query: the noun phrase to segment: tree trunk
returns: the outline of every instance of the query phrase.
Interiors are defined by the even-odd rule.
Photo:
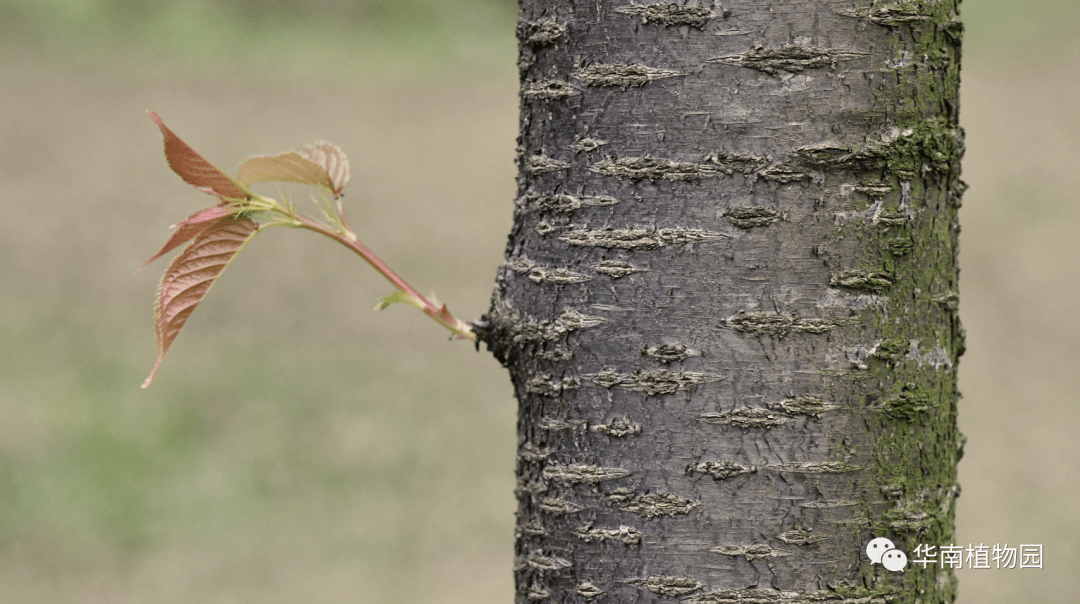
[[[940,561],[893,572],[869,561],[864,548],[873,537],[889,538],[913,560],[916,545],[950,545],[961,438],[956,426],[956,371],[964,340],[957,316],[957,247],[962,133],[958,125],[959,0],[711,2],[637,5],[625,0],[522,0],[519,27],[522,92],[515,221],[490,311],[477,325],[490,350],[509,368],[519,402],[518,498],[515,575],[518,603],[681,600],[695,604],[729,602],[943,602],[955,599],[956,581]]]

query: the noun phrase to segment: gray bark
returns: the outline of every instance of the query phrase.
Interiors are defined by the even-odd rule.
[[[950,545],[961,438],[956,427],[956,370],[964,339],[956,314],[960,131],[958,124],[959,0],[881,2],[808,0],[637,5],[626,0],[522,0],[519,27],[522,94],[515,221],[490,311],[477,325],[486,344],[510,370],[520,406],[516,562],[517,602],[685,601],[690,602],[941,602],[955,599],[954,575],[937,563],[895,574],[869,562],[863,548],[872,537],[888,537],[910,556],[917,544]]]

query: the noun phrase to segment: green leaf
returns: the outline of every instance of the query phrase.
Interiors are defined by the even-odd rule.
[[[243,248],[258,232],[258,224],[250,219],[228,216],[219,219],[203,230],[181,254],[175,258],[166,271],[159,286],[155,314],[155,328],[157,339],[157,357],[151,372],[142,385],[144,389],[151,384],[165,354],[195,308],[202,300],[223,271]]]
[[[377,311],[382,310],[394,304],[403,303],[413,306],[422,310],[424,309],[424,304],[420,299],[413,295],[400,290],[397,290],[392,294],[381,299],[377,302],[373,309]]]

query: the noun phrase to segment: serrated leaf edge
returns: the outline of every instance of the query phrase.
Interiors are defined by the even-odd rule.
[[[259,224],[248,218],[226,217],[204,229],[167,268],[159,285],[155,309],[155,331],[157,338],[157,357],[150,373],[142,385],[145,389],[152,383],[166,353],[193,311],[204,298],[225,269],[259,231]],[[168,288],[183,276],[190,276],[199,272],[208,273],[205,277],[184,286],[181,291],[166,299]],[[206,288],[194,293],[194,297],[176,312],[168,312],[171,304],[181,298],[182,294],[203,286]],[[201,247],[224,242],[234,244],[229,248],[192,258]],[[186,263],[215,258],[217,261],[205,262],[200,266],[182,268]],[[226,233],[230,237],[220,237]]]
[[[224,201],[231,200],[247,199],[251,197],[250,192],[222,170],[206,159],[167,127],[160,116],[152,111],[147,111],[148,115],[158,127],[163,137],[164,152],[170,168],[186,182],[218,197]]]
[[[299,154],[305,158],[321,166],[327,171],[331,184],[331,189],[336,197],[340,197],[344,188],[351,176],[351,167],[346,154],[337,146],[325,140],[319,140],[302,148]]]
[[[182,245],[212,226],[212,222],[231,214],[235,211],[223,205],[201,209],[182,221],[170,226],[175,230],[160,250],[140,266],[140,270],[163,255]]]

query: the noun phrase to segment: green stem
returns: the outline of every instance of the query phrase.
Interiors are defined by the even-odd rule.
[[[439,307],[428,300],[407,283],[369,249],[354,237],[348,237],[322,223],[298,215],[293,217],[299,221],[299,226],[330,238],[340,243],[356,253],[397,288],[420,301],[422,305],[421,310],[454,333],[455,337],[475,341],[476,335],[468,324],[454,317],[446,310],[445,305]]]

